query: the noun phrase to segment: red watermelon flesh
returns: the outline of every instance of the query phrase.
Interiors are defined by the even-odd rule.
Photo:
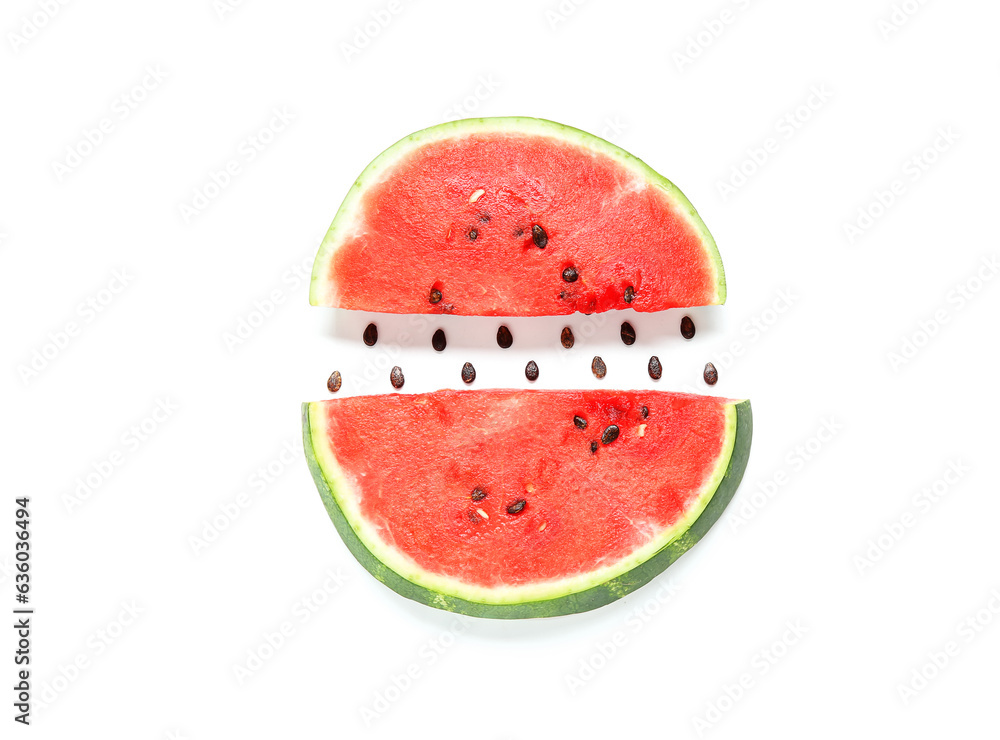
[[[381,312],[529,316],[630,308],[640,311],[658,311],[674,307],[717,304],[725,301],[725,278],[715,242],[691,204],[675,186],[635,157],[599,138],[558,124],[527,117],[460,121],[433,127],[402,140],[375,160],[354,185],[337,214],[316,259],[311,290],[312,304]]]
[[[733,461],[734,446],[748,450],[749,435],[737,446],[737,401],[656,391],[553,391],[491,390],[342,398],[305,405],[307,455],[332,517],[355,555],[378,577],[409,597],[444,608],[492,616],[540,616],[594,608],[582,595],[609,583],[612,596],[602,592],[603,603],[632,589],[629,573],[684,537],[735,464],[737,484],[746,460]],[[466,603],[509,610],[501,614],[471,610]],[[389,577],[405,582],[401,589]]]

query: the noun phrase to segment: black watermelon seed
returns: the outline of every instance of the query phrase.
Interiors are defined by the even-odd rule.
[[[607,371],[606,364],[600,356],[595,356],[592,362],[592,373],[599,379],[605,378]]]
[[[401,369],[398,365],[392,368],[390,375],[390,380],[393,387],[397,389],[401,388],[404,383],[404,377]]]
[[[441,291],[435,288],[430,291],[429,297],[430,303],[435,304],[439,303],[442,299],[442,295]]]
[[[478,231],[475,229],[470,229],[467,235],[470,240],[473,241],[477,239],[478,235]]]
[[[472,491],[471,496],[471,501],[481,501],[487,497],[487,493],[483,490],[478,487]]]
[[[538,379],[539,375],[539,370],[537,364],[533,361],[529,361],[526,366],[525,371],[526,378],[530,381],[534,381]]]
[[[597,441],[592,441],[590,447],[592,454],[596,454],[597,448],[598,450],[599,445]]]
[[[445,334],[442,329],[437,329],[432,336],[432,346],[434,350],[441,352],[446,348],[447,344]]]
[[[333,371],[328,380],[327,385],[328,390],[332,393],[336,393],[340,390],[342,383],[342,377],[340,371]]]
[[[378,339],[378,331],[376,325],[373,323],[369,323],[363,333],[363,340],[366,345],[371,346],[375,345]]]
[[[571,266],[564,269],[562,273],[562,279],[566,282],[570,283],[575,282],[578,278],[578,271],[573,267]]]
[[[526,499],[519,499],[507,507],[507,513],[514,515],[519,514],[525,508],[526,504]]]
[[[625,345],[630,346],[636,341],[636,334],[633,326],[628,322],[622,322],[620,333],[622,341]]]
[[[479,216],[480,223],[481,222],[486,223],[490,221],[490,217],[488,214],[484,213]]]
[[[710,385],[715,385],[718,380],[718,373],[713,363],[710,362],[705,365],[704,373],[703,374],[705,382]]]
[[[470,521],[477,524],[483,521],[482,517],[478,513],[478,512],[474,510],[470,510],[468,513],[468,517]]]
[[[532,226],[532,238],[535,245],[540,248],[545,248],[548,241],[548,237],[546,232],[542,227],[537,224]]]
[[[692,339],[695,335],[695,326],[693,321],[689,316],[685,316],[681,319],[680,326],[681,336],[686,339]]]
[[[606,445],[610,444],[616,440],[619,436],[620,431],[618,426],[612,425],[605,429],[602,435],[601,442]]]
[[[574,423],[579,429],[584,430],[588,427],[588,422],[583,418],[577,415],[573,419]]]
[[[569,349],[573,347],[575,342],[575,338],[571,328],[568,325],[561,330],[560,338],[563,348]]]
[[[641,409],[641,414],[643,418],[648,418],[648,407],[644,406]]]
[[[472,364],[468,362],[466,362],[463,367],[461,373],[463,381],[467,384],[471,384],[476,378],[476,372]]]
[[[523,236],[524,232],[525,231],[521,228],[517,228],[514,233],[514,236],[518,237]]]
[[[504,349],[511,348],[513,341],[513,337],[508,327],[502,324],[497,331],[496,340],[499,346]]]
[[[659,380],[662,375],[662,367],[658,357],[654,355],[650,359],[648,365],[648,372],[650,377],[655,380]]]
[[[624,292],[624,298],[625,302],[630,304],[633,301],[635,292],[633,286],[627,286]]]

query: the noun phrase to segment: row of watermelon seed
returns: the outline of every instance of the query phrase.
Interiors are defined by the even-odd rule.
[[[501,325],[497,332],[497,344],[505,350],[513,345],[513,337],[507,325]],[[621,324],[620,336],[624,344],[633,345],[636,339],[634,327],[627,321]],[[378,329],[374,323],[369,323],[365,329],[362,337],[365,344],[373,347],[378,342]],[[692,319],[685,315],[680,322],[680,333],[686,339],[692,339],[695,334],[695,327]],[[654,355],[650,357],[647,368],[650,377],[655,380],[661,379],[662,366],[658,357]],[[444,331],[438,328],[432,337],[432,347],[440,353],[446,348],[447,343]],[[599,356],[594,356],[591,367],[593,374],[600,379],[606,376],[607,370],[604,360]],[[718,380],[718,371],[711,362],[705,364],[703,379],[709,385],[715,385]],[[394,366],[390,372],[390,382],[395,389],[401,389],[405,380],[400,366]],[[567,326],[561,330],[560,339],[563,347],[567,349],[574,347],[575,339],[571,327]],[[342,377],[340,372],[335,370],[330,376],[327,382],[327,388],[332,393],[338,392],[342,385]],[[476,379],[476,371],[471,363],[467,362],[462,366],[461,377],[466,384],[471,384]],[[528,362],[525,368],[525,377],[532,382],[539,378],[539,367],[533,360]]]

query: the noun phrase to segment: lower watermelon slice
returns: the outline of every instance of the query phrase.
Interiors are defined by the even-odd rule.
[[[723,512],[743,476],[751,445],[752,419],[749,401],[652,391],[445,390],[426,394],[363,396],[303,404],[304,441],[309,466],[327,510],[348,548],[368,571],[399,594],[434,607],[475,616],[505,618],[545,617],[586,611],[614,601],[651,580],[699,540]]]

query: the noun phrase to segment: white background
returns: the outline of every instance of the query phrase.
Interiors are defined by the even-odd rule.
[[[230,12],[211,0],[156,4],[10,0],[1,13],[2,609],[13,608],[13,498],[30,494],[34,551],[32,664],[37,737],[995,737],[1000,601],[995,477],[997,73],[1000,6],[974,1],[805,3],[789,0],[711,3],[236,2]],[[644,368],[657,353],[667,369],[658,387],[702,389],[700,367],[711,358],[720,369],[719,394],[752,398],[754,451],[730,512],[697,547],[654,583],[605,609],[543,622],[467,620],[405,601],[375,581],[351,558],[322,507],[297,445],[300,401],[327,397],[325,378],[335,368],[345,375],[343,394],[389,392],[387,367],[400,364],[408,392],[459,385],[460,365],[470,359],[480,372],[476,387],[525,386],[523,366],[534,358],[542,371],[537,387],[652,387]],[[677,315],[623,313],[571,320],[578,347],[567,353],[557,343],[561,319],[511,322],[515,348],[501,353],[493,341],[497,320],[443,319],[451,345],[442,356],[407,316],[380,319],[381,341],[365,348],[359,334],[369,318],[309,306],[304,275],[338,204],[368,160],[410,131],[463,115],[540,115],[609,137],[679,184],[718,238],[729,282],[729,303],[695,312],[700,334],[689,344],[676,338]],[[234,159],[240,172],[193,217],[184,217],[214,175]],[[2,686],[12,686],[13,630],[4,629]],[[3,737],[11,736],[13,692],[3,694]],[[632,348],[618,340],[625,314],[639,331]],[[265,641],[287,621],[294,631],[276,651]],[[252,652],[267,658],[249,677],[236,675]],[[602,384],[588,373],[600,352],[610,372]],[[110,129],[88,149],[87,133],[109,118]],[[269,143],[250,159],[249,136]],[[278,132],[275,108],[293,119]]]

